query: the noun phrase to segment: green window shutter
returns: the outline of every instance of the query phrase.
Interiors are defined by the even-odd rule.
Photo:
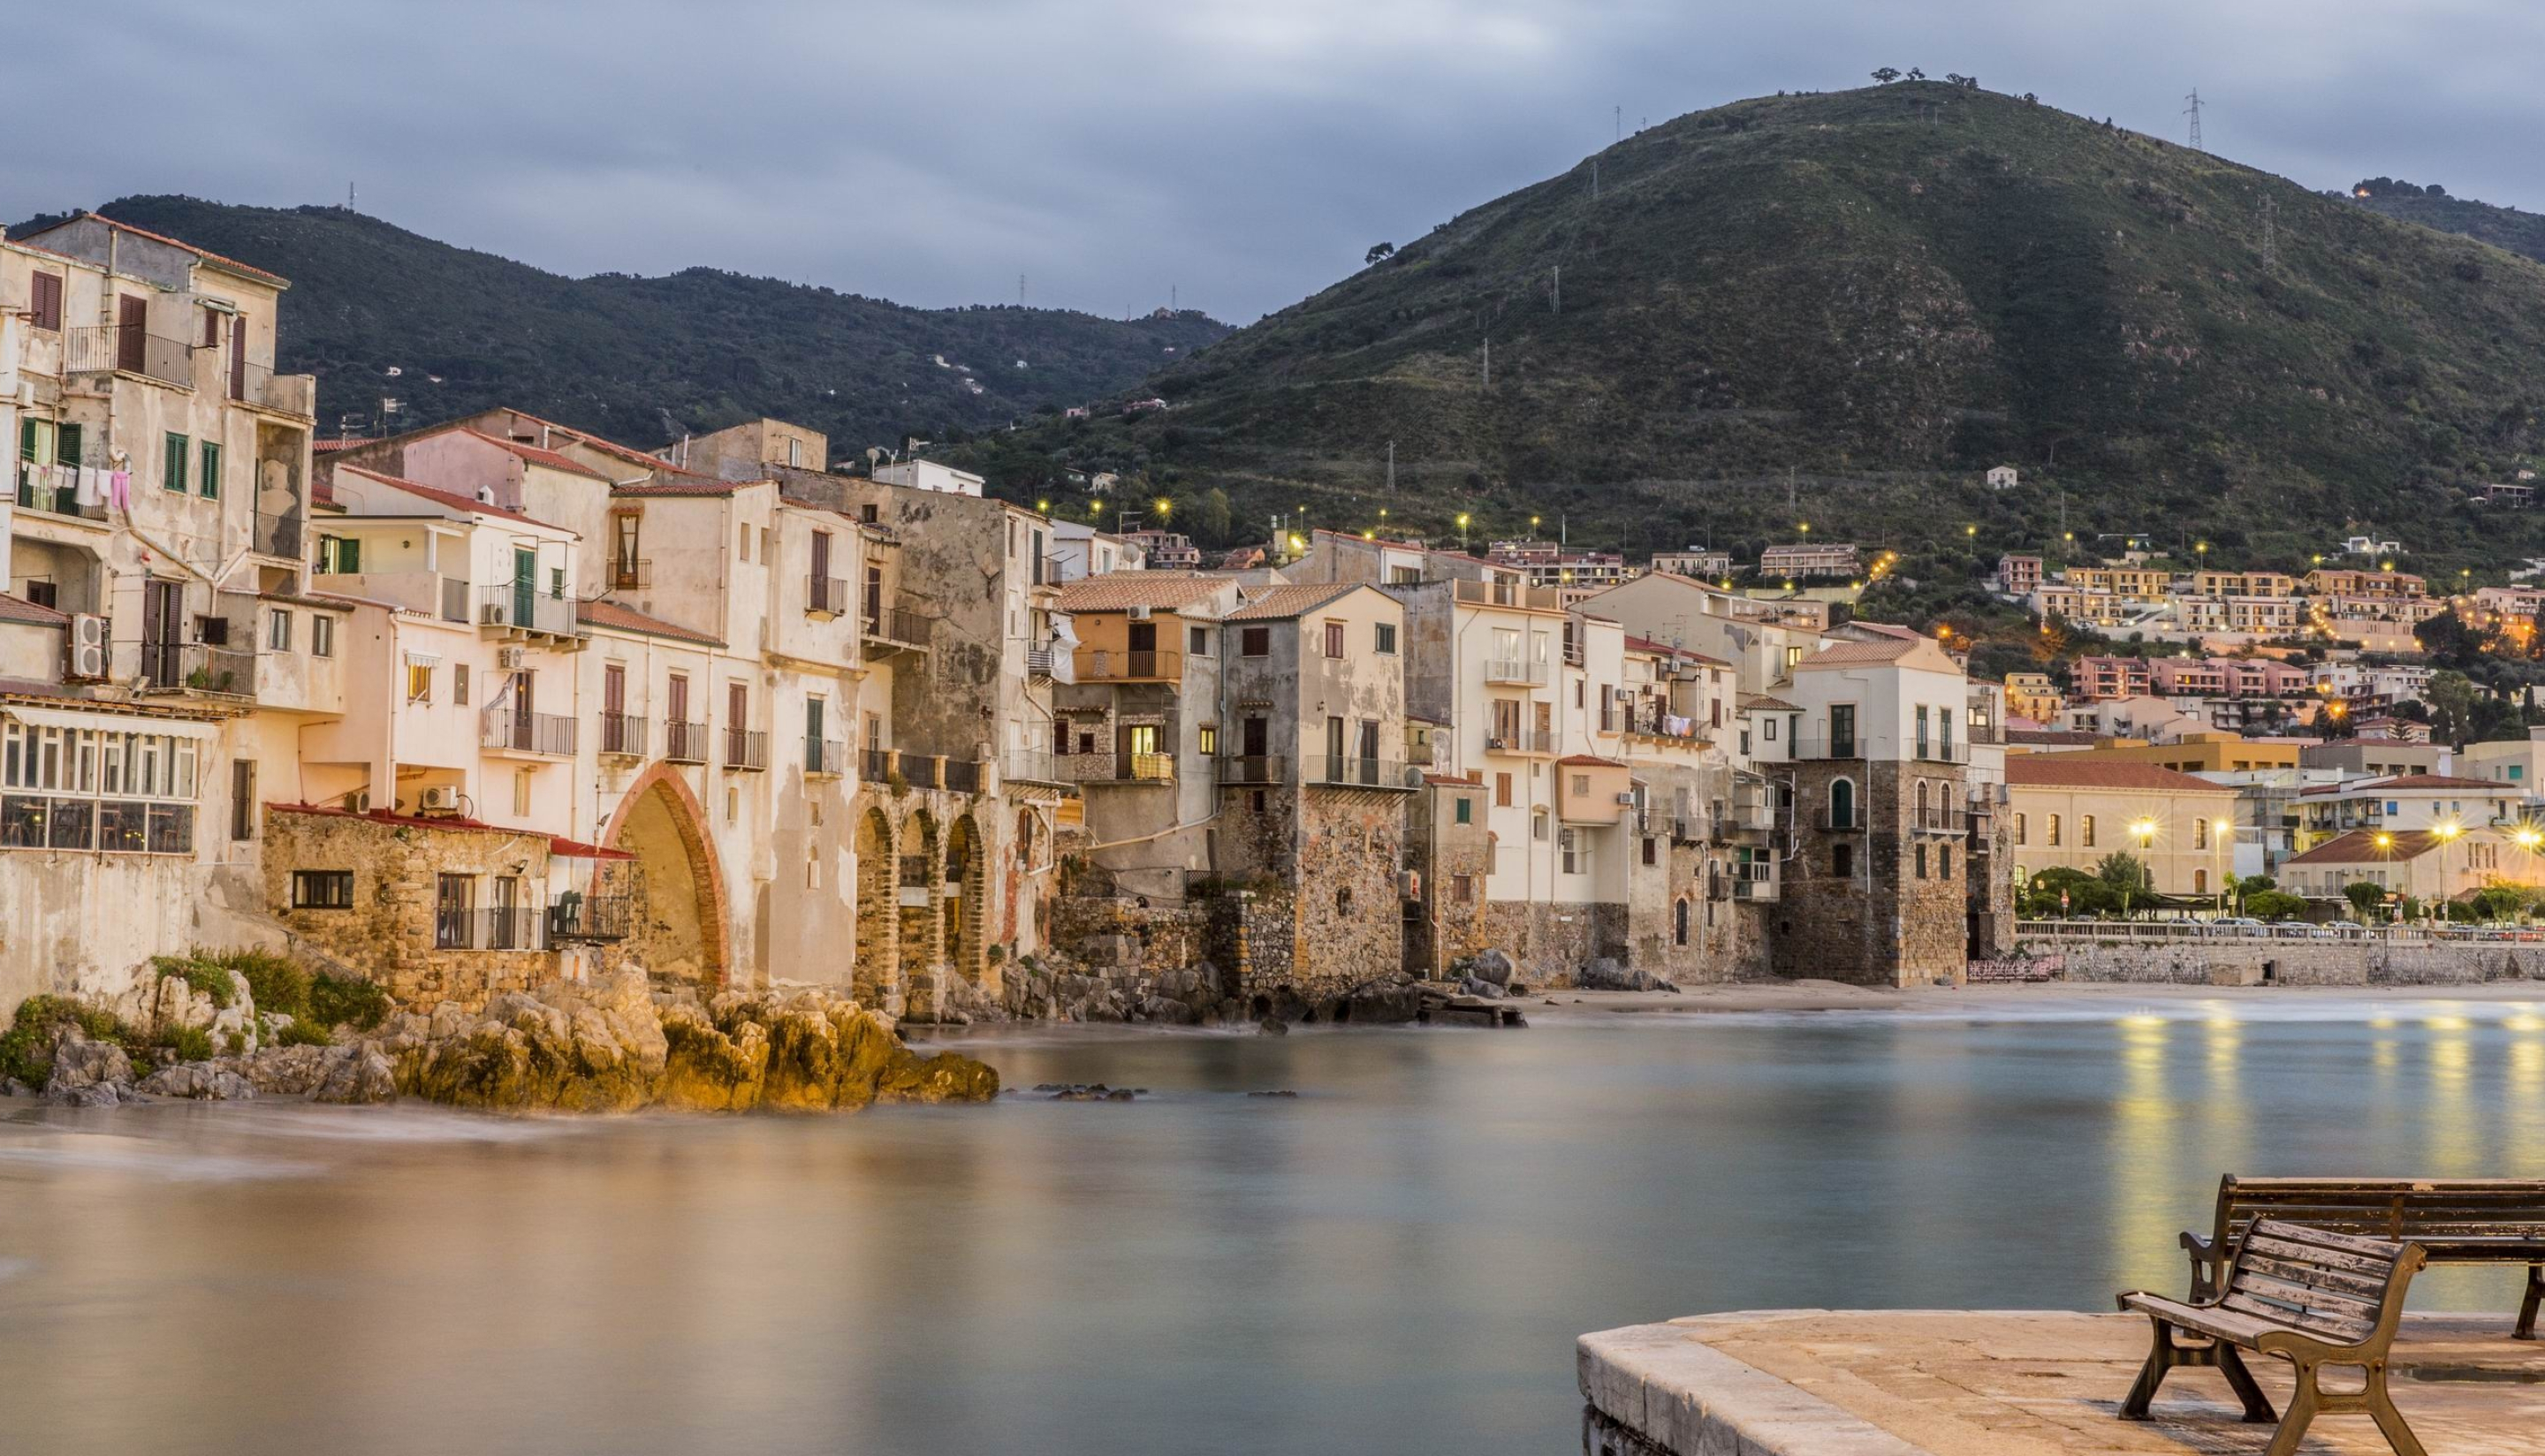
[[[348,574],[357,574],[361,572],[360,538],[345,538],[338,541],[339,571]]]
[[[205,441],[201,444],[200,478],[200,494],[205,498],[218,498],[220,485],[222,446],[218,442]]]
[[[169,433],[165,436],[163,455],[163,490],[182,494],[188,490],[189,441],[185,435]]]
[[[39,422],[32,417],[21,419],[19,449],[22,460],[31,463],[41,463]]]

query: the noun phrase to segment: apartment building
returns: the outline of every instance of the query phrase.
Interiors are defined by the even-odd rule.
[[[2065,703],[2052,678],[2046,673],[2009,673],[2002,686],[2007,714],[2035,723],[2048,723]]]
[[[1763,549],[1758,575],[1765,579],[1853,578],[1862,571],[1861,553],[1857,545],[1843,543],[1802,543],[1773,544]]]
[[[1143,569],[1170,571],[1190,571],[1199,568],[1202,554],[1187,534],[1160,528],[1146,528],[1123,532],[1123,539],[1139,551]]]
[[[1655,552],[1650,559],[1650,570],[1659,573],[1667,573],[1706,580],[1720,580],[1729,576],[1734,566],[1730,551],[1708,549],[1702,546],[1692,545],[1683,551]]]
[[[2148,763],[2120,761],[2095,754],[2017,755],[2006,761],[2013,882],[2020,885],[2052,867],[2093,874],[2107,855],[2126,852],[2141,863],[2150,892],[2173,896],[2221,894],[2234,867],[2236,789]]]
[[[1528,540],[1493,541],[1485,557],[1496,564],[1525,571],[1531,587],[1601,590],[1641,574],[1641,570],[1627,565],[1620,553],[1567,547],[1555,542]]]
[[[2387,570],[2318,568],[2308,573],[2303,582],[2307,596],[2321,598],[2354,598],[2390,602],[2400,600],[2425,598],[2428,594],[2425,579],[2418,575]]]
[[[2495,885],[2533,887],[2545,884],[2545,867],[2534,844],[2499,827],[2475,826],[2458,830],[2353,830],[2291,858],[2281,867],[2282,888],[2317,900],[2346,903],[2348,885],[2363,882],[2378,886],[2397,910],[2406,898],[2426,905],[2463,898]]]
[[[2025,599],[2029,611],[2046,620],[2054,615],[2076,625],[2098,628],[2117,627],[2143,618],[2147,613],[2147,604],[2119,596],[2107,590],[2045,583],[2033,589]]]
[[[2071,698],[2078,701],[2089,702],[2150,695],[2154,690],[2154,679],[2151,661],[2142,657],[2078,657],[2071,666]]]
[[[2506,781],[2424,772],[2415,772],[2307,788],[2300,796],[2299,849],[2307,850],[2353,830],[2389,832],[2468,829],[2483,825],[2506,826],[2520,822],[2526,815],[2527,795]]]
[[[1049,579],[1054,586],[1119,571],[1145,569],[1149,562],[1138,542],[1085,524],[1053,520],[1048,524]]]
[[[42,991],[115,995],[145,957],[198,942],[256,943],[274,935],[260,915],[258,804],[273,784],[291,779],[299,725],[336,708],[344,688],[332,607],[304,606],[302,566],[315,379],[275,371],[276,312],[286,280],[174,240],[87,213],[0,246],[0,431],[14,442],[0,515],[0,899],[11,933],[0,937],[0,1006]]]
[[[1999,591],[2013,597],[2026,597],[2044,585],[2044,562],[2042,557],[2035,555],[2007,554],[2001,556],[1996,573]]]

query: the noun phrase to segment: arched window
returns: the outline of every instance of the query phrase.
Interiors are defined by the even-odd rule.
[[[1855,823],[1855,786],[1850,779],[1842,777],[1833,780],[1829,792],[1830,827],[1834,829],[1852,829]]]
[[[1928,780],[1920,779],[1917,784],[1916,795],[1917,827],[1926,828],[1932,827],[1930,804],[1929,784]]]
[[[1683,896],[1675,901],[1674,920],[1674,933],[1675,943],[1680,946],[1686,946],[1689,938],[1689,901]]]

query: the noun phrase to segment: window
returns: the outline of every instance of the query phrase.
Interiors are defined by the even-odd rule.
[[[432,695],[434,658],[409,655],[406,660],[407,700],[411,703],[431,703]]]
[[[1681,897],[1674,904],[1674,943],[1685,947],[1689,938],[1689,905],[1686,897]]]
[[[35,329],[58,333],[62,330],[64,279],[62,275],[39,272],[32,275],[31,301],[32,325]]]
[[[2194,876],[2193,893],[2198,894],[2204,894],[2208,892],[2208,887],[2205,868],[2194,870]]]
[[[513,812],[518,816],[529,816],[532,812],[534,769],[523,768],[514,772]]]
[[[1922,704],[1915,707],[1915,735],[1917,756],[1922,759],[1929,757],[1929,707]]]
[[[1467,873],[1458,873],[1451,876],[1451,899],[1453,903],[1462,904],[1472,903],[1473,895],[1473,877]]]
[[[751,527],[746,524],[738,526],[737,548],[739,560],[748,563],[751,559]]]
[[[1217,751],[1217,730],[1215,726],[1205,724],[1197,728],[1197,752],[1204,757],[1216,756]]]
[[[1836,758],[1855,758],[1855,710],[1853,704],[1836,704],[1829,708],[1829,756]]]
[[[1190,655],[1198,657],[1209,655],[1209,633],[1207,628],[1196,626],[1189,626],[1188,637],[1188,649]]]
[[[1772,743],[1777,741],[1777,721],[1775,717],[1769,716],[1763,719],[1764,731],[1764,741]]]
[[[2062,827],[2061,816],[2054,814],[2048,816],[2047,827],[2048,837],[2047,844],[2055,848],[2062,844]]]
[[[311,652],[315,658],[332,658],[334,654],[335,619],[322,613],[312,613]]]
[[[1324,624],[1324,655],[1330,659],[1342,659],[1345,651],[1345,624],[1339,621],[1329,621]]]
[[[1453,822],[1458,825],[1467,825],[1472,823],[1472,801],[1468,796],[1462,795],[1454,799]]]
[[[267,645],[270,650],[288,653],[293,647],[293,631],[292,614],[288,609],[275,608],[269,612],[269,632]]]
[[[231,806],[231,839],[235,842],[246,842],[254,838],[256,798],[256,761],[247,757],[232,760]]]
[[[1914,848],[1914,873],[1916,878],[1924,879],[1929,877],[1929,860],[1928,846],[1921,844]]]
[[[1952,873],[1952,851],[1949,844],[1937,848],[1938,865],[1938,877],[1949,879]]]
[[[1252,658],[1270,656],[1270,629],[1265,627],[1247,627],[1242,629],[1241,640],[1241,656]]]
[[[1532,809],[1531,822],[1531,839],[1542,842],[1547,838],[1548,818],[1544,808]]]
[[[205,440],[200,446],[200,492],[203,498],[217,499],[220,489],[222,447],[219,443]]]
[[[1590,780],[1587,773],[1577,773],[1569,775],[1569,793],[1576,798],[1586,798],[1590,792]]]
[[[2194,840],[2193,849],[2206,849],[2209,846],[2209,822],[2204,818],[2195,818],[2194,823]]]
[[[1831,873],[1834,878],[1847,879],[1852,877],[1852,844],[1843,842],[1834,846],[1831,852]]]
[[[474,892],[474,877],[467,874],[442,873],[437,878],[435,929],[435,944],[437,948],[465,949],[473,945]]]
[[[2080,848],[2094,848],[2096,843],[2095,828],[2095,817],[2092,815],[2084,815],[2079,818]]]
[[[317,569],[320,574],[354,574],[362,572],[360,540],[323,534],[318,537]]]
[[[1514,803],[1514,781],[1511,772],[1497,772],[1495,791],[1495,804],[1499,807],[1511,807]]]
[[[353,873],[349,870],[297,870],[292,873],[291,892],[291,908],[295,910],[350,910],[353,906]]]
[[[1658,861],[1658,842],[1656,838],[1648,836],[1642,839],[1642,863],[1648,866],[1656,865]]]
[[[2017,847],[2028,845],[2028,815],[2019,813],[2013,816],[2013,842]]]
[[[182,494],[188,490],[188,475],[190,459],[190,442],[187,436],[171,432],[166,434],[163,441],[163,490]]]
[[[1562,873],[1581,873],[1588,867],[1582,862],[1586,857],[1577,849],[1577,831],[1567,828],[1559,832],[1558,843]]]
[[[1393,655],[1397,653],[1397,624],[1382,622],[1375,625],[1374,636],[1374,649],[1378,654]]]
[[[454,664],[453,673],[453,701],[456,706],[467,706],[470,700],[470,670],[468,664]]]
[[[1850,779],[1839,778],[1832,781],[1829,792],[1830,829],[1847,830],[1855,828],[1855,786]]]

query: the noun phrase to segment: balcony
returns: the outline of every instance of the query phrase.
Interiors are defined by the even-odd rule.
[[[1548,683],[1548,667],[1546,663],[1521,660],[1493,659],[1485,662],[1484,677],[1487,685],[1542,687]]]
[[[523,590],[517,584],[482,587],[477,594],[478,625],[514,634],[539,635],[579,644],[589,633],[578,617],[578,604],[571,599]]]
[[[1026,672],[1029,680],[1039,682],[1051,680],[1054,661],[1054,648],[1044,647],[1026,647],[1025,655]]]
[[[895,756],[896,767],[907,784],[914,788],[933,789],[943,786],[943,770],[945,761],[942,756],[897,752]]]
[[[282,374],[265,365],[248,363],[232,365],[226,381],[226,391],[229,398],[252,407],[304,419],[314,418],[316,381],[313,374]]]
[[[1511,731],[1498,731],[1487,736],[1484,746],[1486,753],[1523,756],[1550,756],[1553,752],[1554,737],[1551,731],[1535,730],[1515,730]]]
[[[722,768],[734,771],[766,771],[768,767],[768,737],[766,733],[728,727],[723,733]]]
[[[610,560],[607,567],[606,590],[612,592],[645,591],[651,588],[652,582],[650,558],[622,559]]]
[[[549,907],[546,930],[549,944],[568,941],[603,942],[624,939],[634,921],[633,897],[621,895],[588,896],[571,891]]]
[[[1130,651],[1081,647],[1073,658],[1078,683],[1181,682],[1183,653],[1172,649]]]
[[[1039,784],[1068,784],[1077,781],[1067,773],[1070,758],[1043,751],[1024,750],[1011,750],[1003,758],[1003,777],[1011,782],[1027,782]]]
[[[257,653],[201,643],[144,642],[141,646],[134,691],[144,695],[185,694],[249,700],[255,695]]]
[[[816,575],[806,578],[805,610],[808,614],[834,616],[848,613],[854,602],[847,579]]]
[[[944,761],[942,770],[942,786],[945,791],[966,794],[979,794],[982,788],[983,765],[978,761],[948,758]]]
[[[139,376],[173,386],[191,389],[195,386],[194,348],[188,342],[154,334],[142,326],[101,325],[64,330],[62,371],[66,373],[113,372]]]
[[[870,748],[862,751],[862,776],[866,782],[883,783],[889,780],[894,771],[894,753],[890,750]]]
[[[84,505],[78,502],[75,477],[66,478],[60,467],[22,462],[15,494],[17,509],[52,516],[102,522],[108,518],[102,492],[98,501]]]
[[[1779,899],[1778,881],[1774,878],[1772,864],[1750,863],[1733,865],[1732,892],[1734,900],[1754,902],[1772,902]]]
[[[702,721],[684,721],[675,719],[667,722],[664,758],[671,763],[698,765],[706,762],[709,735],[707,725]]]
[[[1310,756],[1305,761],[1306,780],[1311,786],[1394,790],[1412,790],[1422,786],[1422,771],[1401,762],[1355,756],[1326,754]]]
[[[1224,786],[1265,786],[1284,784],[1289,781],[1289,762],[1285,757],[1263,755],[1223,756],[1216,761],[1217,782]]]
[[[839,777],[847,772],[850,766],[848,753],[843,742],[808,736],[804,741],[804,772],[809,777]]]
[[[1943,808],[1931,807],[1922,814],[1912,809],[1910,816],[1913,833],[1928,835],[1940,835],[1955,838],[1966,837],[1969,827],[1969,815],[1959,807]]]
[[[284,513],[256,512],[250,548],[257,553],[298,561],[304,556],[302,515],[296,510]]]
[[[1867,740],[1855,734],[1837,736],[1809,732],[1795,736],[1790,746],[1792,758],[1796,760],[1861,760],[1867,757],[1866,750]]]
[[[863,614],[862,635],[867,641],[890,649],[925,650],[930,644],[934,620],[913,612],[869,607]]]
[[[546,916],[535,910],[479,910],[455,908],[438,908],[435,914],[435,948],[450,950],[512,951],[537,951],[546,948],[544,934]]]
[[[1719,833],[1734,835],[1762,835],[1771,833],[1777,824],[1774,806],[1763,799],[1739,799],[1732,804],[1717,825]]]
[[[1968,742],[1958,740],[1934,742],[1921,740],[1914,745],[1914,757],[1917,762],[1943,764],[1968,764]]]
[[[1123,753],[1071,755],[1063,761],[1073,780],[1082,784],[1126,784],[1171,785],[1177,780],[1175,757],[1160,753]]]
[[[577,721],[570,716],[520,711],[507,705],[485,709],[481,722],[481,747],[490,751],[539,757],[570,758],[575,754]]]
[[[625,713],[605,711],[599,715],[599,753],[605,757],[643,759],[646,755],[649,721],[643,717]]]

